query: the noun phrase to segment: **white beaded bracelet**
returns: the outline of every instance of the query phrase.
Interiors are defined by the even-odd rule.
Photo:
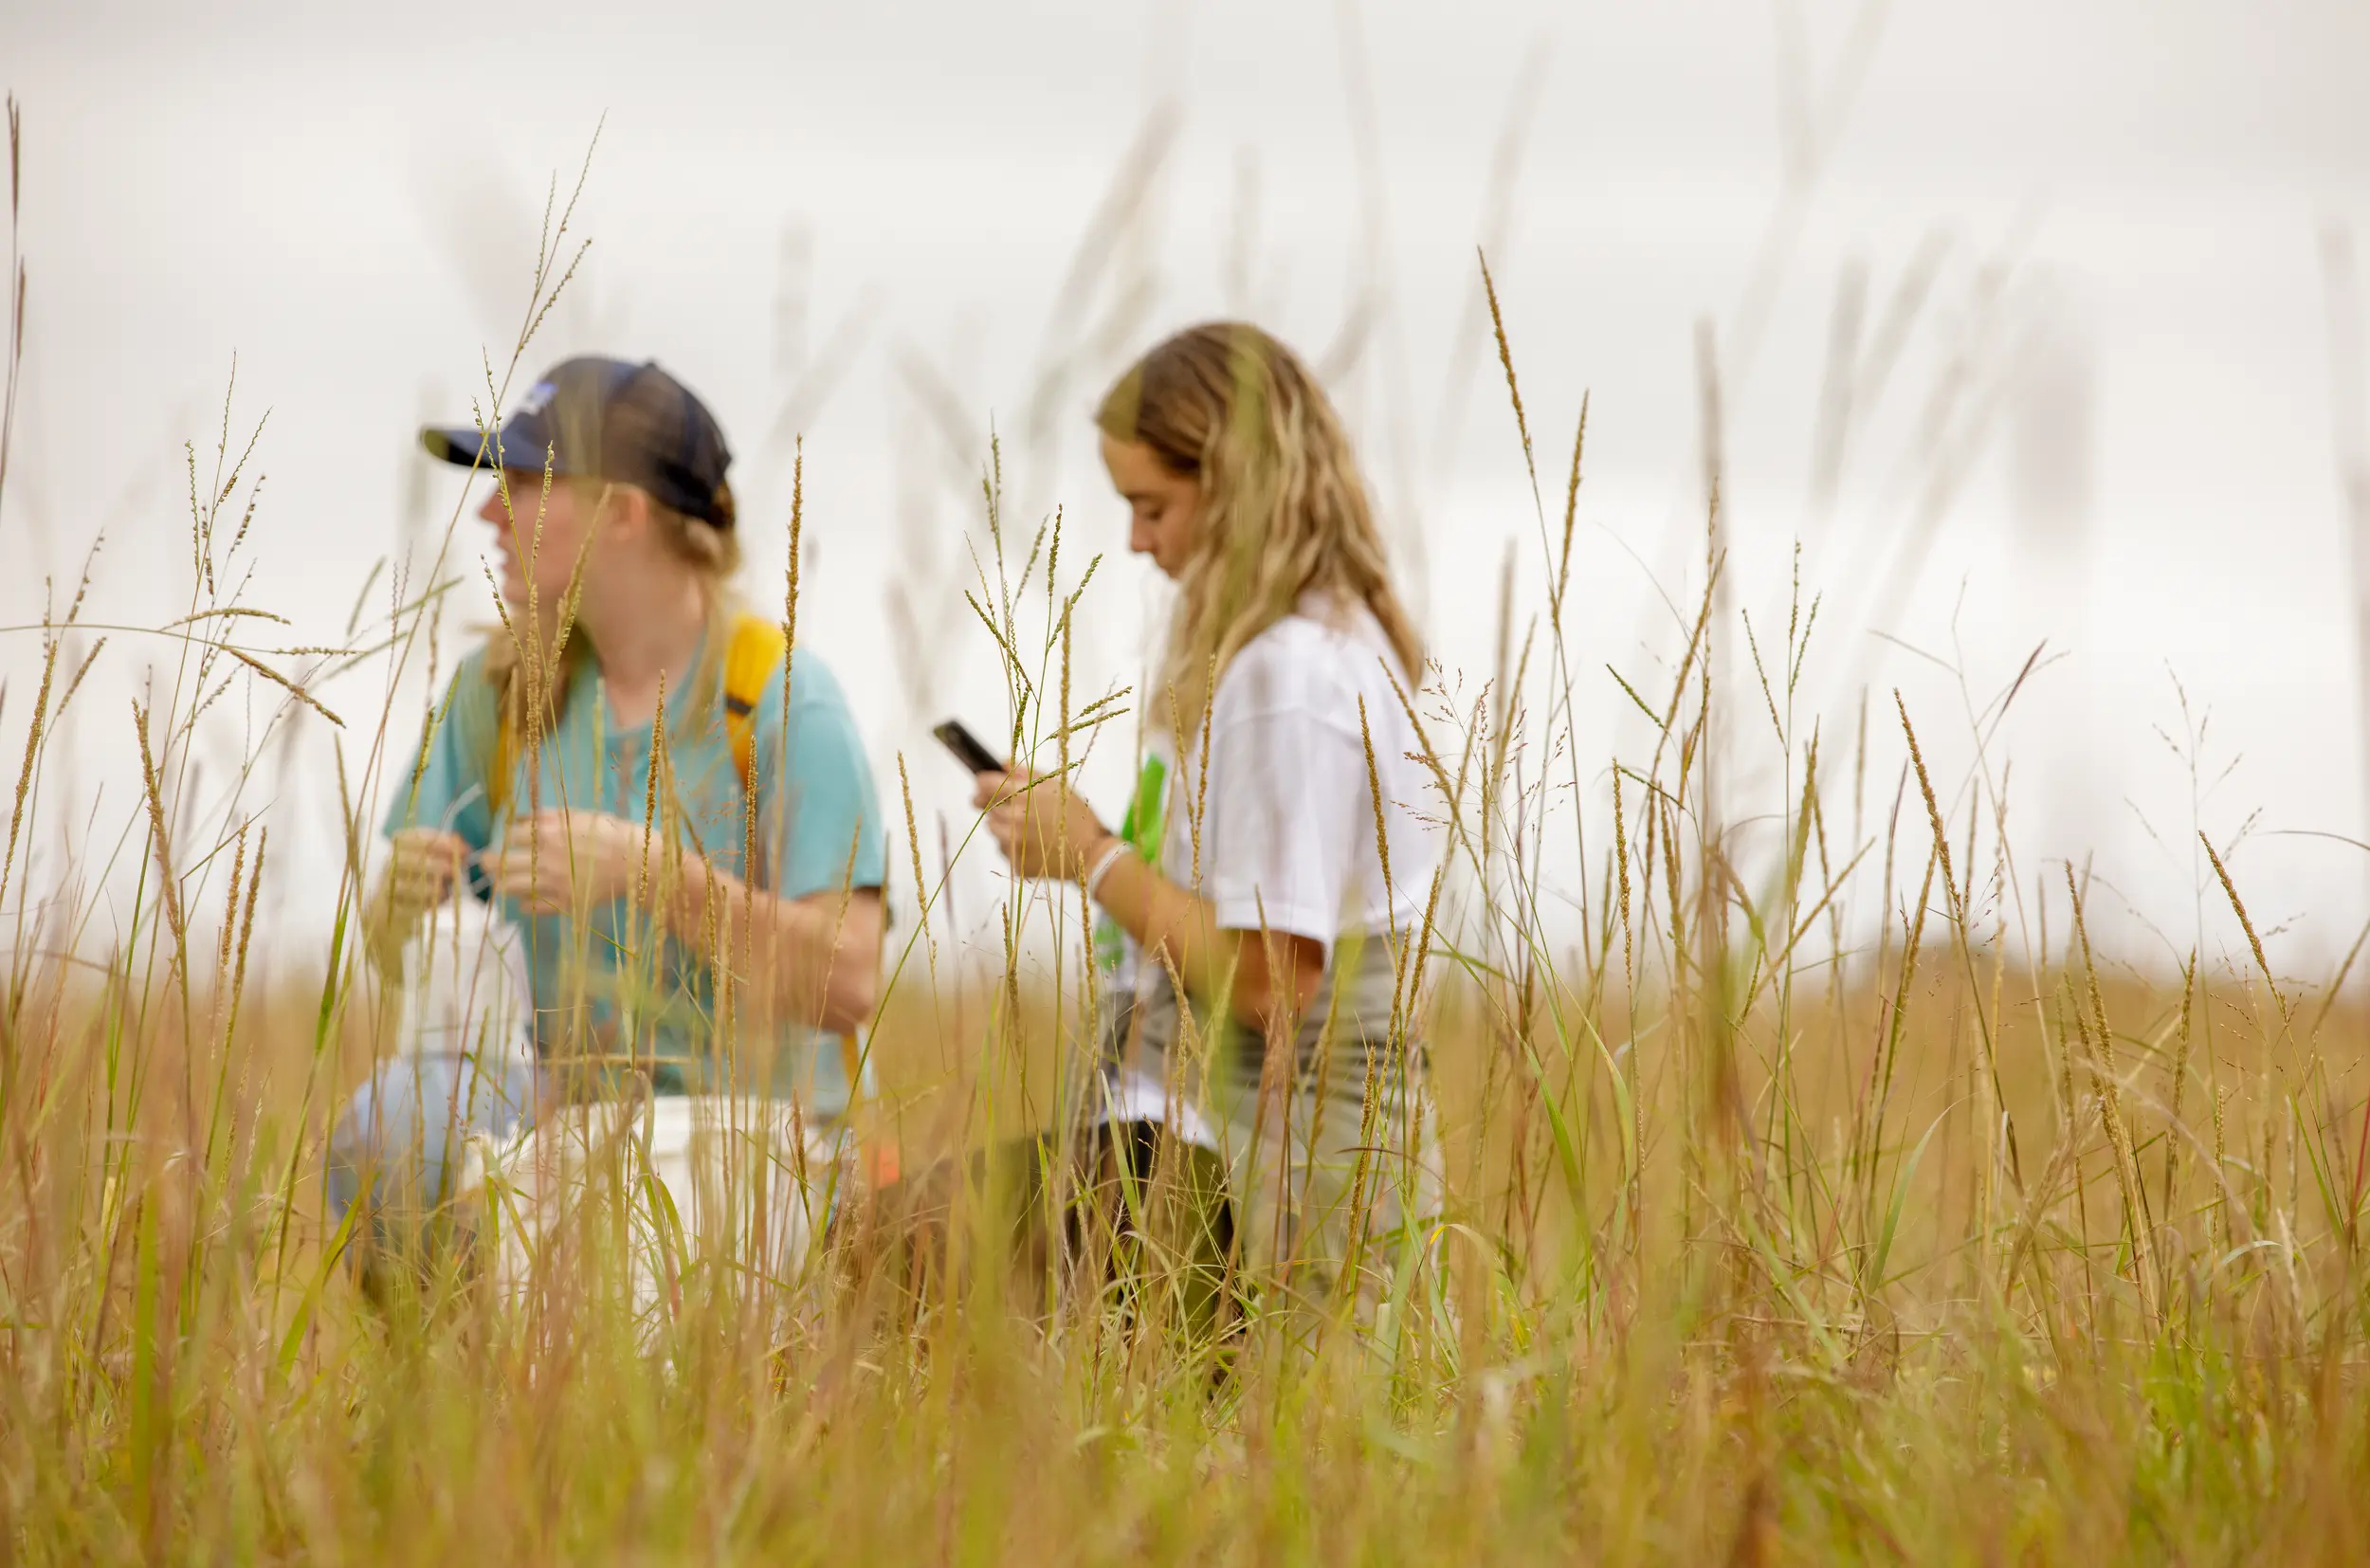
[[[1123,840],[1114,836],[1090,866],[1084,882],[1085,892],[1090,901],[1098,901],[1100,886],[1111,868],[1125,853],[1130,846]]]

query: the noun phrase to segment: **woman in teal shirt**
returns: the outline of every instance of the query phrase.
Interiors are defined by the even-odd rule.
[[[525,936],[535,1017],[536,1067],[428,1056],[391,1058],[356,1094],[332,1137],[329,1195],[339,1213],[368,1190],[381,1233],[403,1209],[430,1209],[447,1194],[464,1133],[511,1134],[543,1101],[609,1091],[637,1074],[657,1093],[757,1093],[796,1099],[818,1123],[843,1116],[862,1083],[857,1032],[871,1019],[879,982],[885,851],[872,775],[846,699],[826,665],[803,648],[785,664],[779,629],[731,608],[727,586],[740,559],[723,434],[700,400],[656,365],[581,357],[555,367],[495,431],[425,430],[431,454],[497,476],[479,516],[495,528],[504,629],[458,669],[411,767],[392,778],[389,863],[364,911],[371,950],[391,968],[425,915],[462,886],[519,921]]]

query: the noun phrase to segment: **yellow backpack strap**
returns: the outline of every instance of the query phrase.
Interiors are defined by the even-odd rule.
[[[726,726],[734,756],[745,788],[754,795],[756,781],[756,715],[769,686],[779,679],[788,648],[781,626],[755,614],[744,614],[736,619],[726,652],[724,674],[724,703]]]
[[[516,732],[513,693],[518,683],[514,681],[507,684],[513,690],[497,691],[495,727],[483,782],[485,802],[492,821],[499,827],[507,804],[516,764]]]

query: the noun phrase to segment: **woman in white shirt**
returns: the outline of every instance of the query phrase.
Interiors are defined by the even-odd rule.
[[[976,798],[1017,873],[1081,884],[1104,917],[1103,1119],[1116,1122],[1158,1121],[1222,1158],[1251,1276],[1322,1309],[1343,1287],[1370,1303],[1420,1241],[1411,1229],[1438,1212],[1438,1160],[1408,977],[1438,863],[1436,837],[1419,814],[1432,780],[1405,708],[1423,674],[1423,649],[1390,580],[1384,549],[1339,415],[1291,351],[1254,325],[1212,322],[1163,341],[1117,382],[1097,410],[1104,465],[1131,511],[1130,544],[1178,585],[1176,606],[1146,708],[1149,737],[1134,802],[1116,833],[1056,775],[983,774]],[[1176,980],[1181,979],[1198,1027],[1183,1029]]]

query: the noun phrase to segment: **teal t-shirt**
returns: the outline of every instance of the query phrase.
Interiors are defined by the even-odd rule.
[[[777,669],[755,711],[757,867],[746,866],[751,831],[743,780],[725,722],[720,661],[708,702],[680,705],[671,697],[656,826],[718,867],[785,899],[885,884],[885,843],[872,773],[841,686],[816,655],[795,653],[787,705]],[[528,917],[507,898],[499,902],[526,936],[540,1051],[556,1065],[569,1057],[648,1063],[659,1092],[722,1092],[731,1082],[801,1101],[818,1120],[842,1115],[850,1100],[849,1066],[861,1058],[861,1044],[803,1026],[741,1030],[720,1039],[710,966],[623,900],[592,910],[583,924],[567,915]],[[641,823],[651,813],[652,726],[616,724],[594,664],[578,664],[556,723],[531,758],[526,736],[517,737],[505,819],[541,809],[592,810]],[[465,660],[430,725],[415,766],[392,776],[395,797],[382,828],[447,827],[479,852],[501,836],[483,782],[495,750],[499,700],[482,651]]]

